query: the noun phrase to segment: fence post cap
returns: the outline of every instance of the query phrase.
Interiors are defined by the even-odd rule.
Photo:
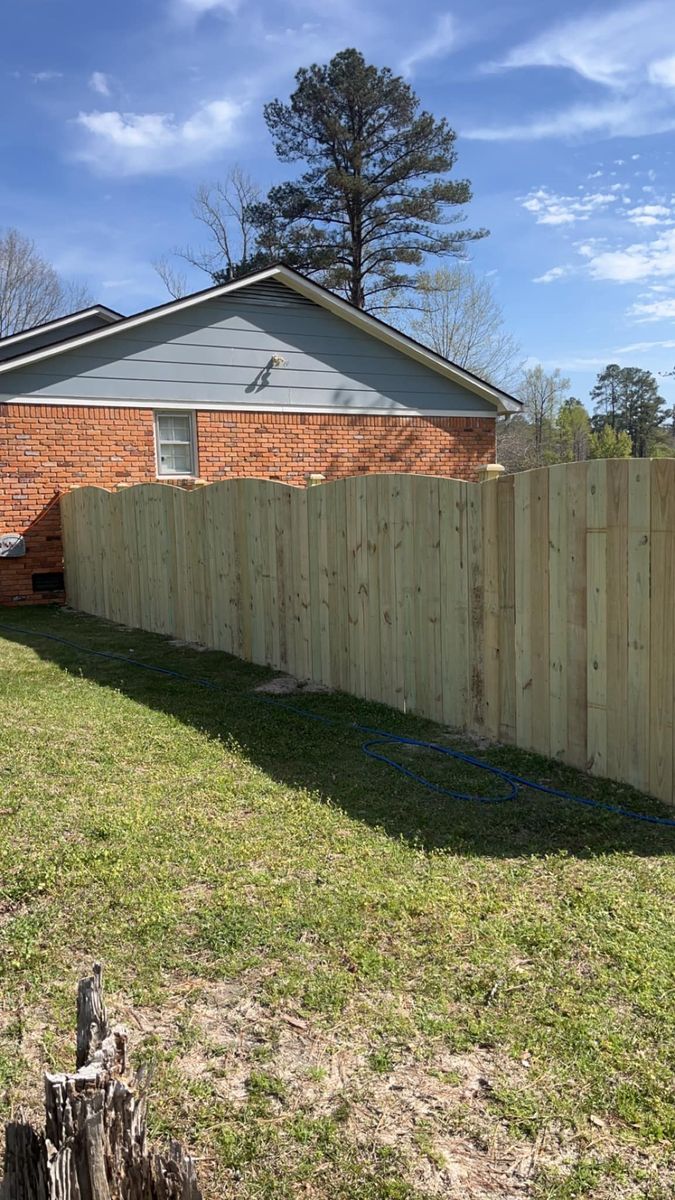
[[[326,477],[323,473],[317,472],[308,474],[307,479],[307,486],[314,486],[325,482]]]
[[[496,480],[505,472],[505,468],[502,464],[493,463],[480,466],[477,471],[478,478],[479,482],[487,482],[492,480]]]

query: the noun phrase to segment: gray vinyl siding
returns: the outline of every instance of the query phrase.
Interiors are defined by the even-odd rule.
[[[495,416],[494,406],[275,281],[249,286],[222,298],[214,299],[73,349],[54,358],[41,360],[0,378],[0,391],[4,394],[118,401],[234,405],[299,408],[319,406],[353,410],[469,412]],[[270,366],[272,354],[282,354],[288,362],[284,368]]]
[[[91,314],[80,320],[48,330],[37,330],[30,336],[21,337],[18,341],[12,337],[0,340],[0,361],[4,361],[19,354],[23,355],[63,340],[65,337],[78,336],[93,330],[109,325],[110,321],[97,314]]]

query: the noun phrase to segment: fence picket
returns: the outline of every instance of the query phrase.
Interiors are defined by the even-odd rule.
[[[673,596],[675,592],[675,463],[671,460],[658,460],[651,463],[651,501],[650,510],[651,542],[651,591],[650,624],[654,634],[650,642],[650,702],[649,790],[655,795],[667,801],[672,796],[674,777],[674,752],[673,692],[675,687],[675,630]]]
[[[627,706],[628,750],[626,779],[636,787],[646,789],[649,785],[649,753],[650,737],[649,720],[650,658],[650,465],[649,461],[629,460],[628,513],[628,624]]]
[[[439,484],[440,530],[441,644],[442,681],[443,695],[443,720],[451,726],[462,728],[469,723],[469,633],[467,511],[467,484],[454,480],[440,480]]]

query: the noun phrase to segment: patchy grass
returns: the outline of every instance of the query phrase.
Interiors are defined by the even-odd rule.
[[[299,719],[261,704],[252,690],[271,674],[229,658],[53,609],[2,611],[17,632],[0,631],[0,821],[0,1101],[5,1117],[21,1105],[40,1108],[40,1069],[72,1061],[75,982],[97,956],[105,959],[110,1007],[130,1028],[137,1058],[154,1063],[151,1116],[156,1136],[175,1135],[193,1148],[208,1197],[416,1200],[433,1195],[551,1200],[585,1197],[665,1200],[675,1187],[675,1047],[673,1010],[675,833],[535,795],[496,808],[436,799],[409,780],[360,754],[358,734]],[[496,746],[481,754],[520,773],[631,807],[657,809],[647,798],[511,749]],[[449,736],[426,722],[339,695],[316,694],[301,700],[316,713],[438,740]],[[22,634],[21,629],[47,632],[214,680],[223,690],[202,689]],[[411,751],[400,761],[464,791],[495,787],[470,768]]]

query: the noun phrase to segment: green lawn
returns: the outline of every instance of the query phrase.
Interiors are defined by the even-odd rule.
[[[435,798],[410,780],[360,754],[360,736],[261,706],[252,689],[270,674],[236,660],[52,609],[0,610],[17,632],[0,631],[0,1106],[4,1117],[22,1105],[39,1108],[41,1069],[73,1061],[75,983],[98,956],[105,962],[110,1015],[128,1025],[137,1058],[154,1063],[150,1120],[154,1136],[176,1135],[195,1152],[206,1196],[267,1200],[298,1197],[410,1200],[436,1195],[480,1198],[671,1197],[675,1186],[674,830],[636,824],[533,794],[509,805],[490,807]],[[509,749],[480,750],[491,761],[589,795],[658,812],[646,797]],[[310,695],[299,701],[315,712],[447,742],[449,736],[430,724],[341,695]],[[220,682],[222,692],[183,684],[21,633],[40,630]],[[485,789],[484,777],[410,750],[400,760],[456,788]]]

